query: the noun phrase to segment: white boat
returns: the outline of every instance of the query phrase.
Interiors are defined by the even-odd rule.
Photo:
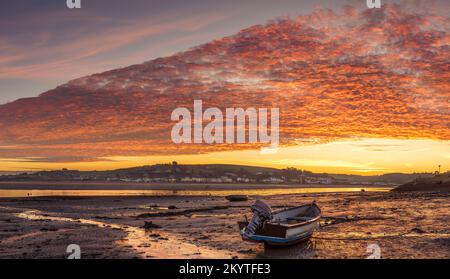
[[[266,221],[250,235],[246,231],[250,222],[238,222],[242,239],[248,241],[262,243],[269,245],[280,246],[286,246],[296,244],[308,240],[319,226],[319,221],[321,217],[321,209],[314,203],[279,211],[273,213],[271,219]]]

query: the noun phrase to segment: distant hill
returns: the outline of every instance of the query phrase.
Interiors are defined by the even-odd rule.
[[[254,174],[261,172],[265,172],[280,173],[282,170],[274,168],[253,166],[240,165],[222,164],[198,164],[194,165],[162,164],[147,166],[129,168],[114,170],[109,172],[126,172],[155,170],[160,171],[178,169],[189,172],[197,172],[202,171],[211,172],[215,171],[222,172],[236,172],[243,171]]]
[[[399,173],[371,176],[347,175],[341,174],[314,173],[309,171],[292,168],[280,169],[265,167],[238,165],[217,164],[197,165],[182,165],[174,162],[169,164],[160,164],[104,171],[87,171],[69,170],[65,169],[52,171],[43,171],[32,173],[25,173],[0,176],[0,181],[110,181],[172,183],[245,183],[306,184],[362,185],[395,186],[422,178],[429,178],[433,175],[427,173],[415,174],[403,174]]]
[[[399,192],[424,191],[433,191],[446,192],[450,192],[450,172],[445,174],[439,175],[432,177],[415,179],[415,180],[408,183],[402,185],[392,190],[394,191]]]
[[[0,177],[3,176],[4,176],[16,175],[21,174],[25,172],[21,172],[5,171],[0,171]],[[31,173],[30,171],[29,173]]]

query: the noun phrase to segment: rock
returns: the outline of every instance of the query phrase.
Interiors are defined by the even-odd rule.
[[[173,210],[178,209],[176,206],[172,205],[168,207],[169,210]]]
[[[427,232],[419,228],[413,228],[411,231],[411,232],[419,234],[423,234]]]
[[[144,226],[142,228],[146,230],[158,229],[162,227],[160,226],[155,224],[151,221],[147,222],[145,222]]]
[[[228,201],[233,202],[249,201],[248,200],[248,196],[246,195],[230,195],[225,197]]]
[[[249,250],[239,250],[238,253],[247,254],[251,254],[256,252],[252,249],[247,249]]]
[[[40,231],[45,232],[54,232],[59,230],[56,228],[41,228]]]

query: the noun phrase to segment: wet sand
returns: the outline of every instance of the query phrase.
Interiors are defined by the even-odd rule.
[[[367,252],[368,245],[375,244],[381,248],[381,258],[450,258],[450,193],[422,193],[356,192],[351,193],[294,194],[264,196],[263,199],[277,209],[315,201],[322,207],[324,217],[321,222],[321,227],[309,242],[288,248],[266,248],[262,245],[244,242],[240,238],[236,221],[252,216],[249,207],[258,196],[251,196],[248,202],[231,203],[219,196],[102,197],[0,198],[0,258],[67,258],[67,245],[76,244],[81,247],[81,257],[86,259],[109,258],[265,258],[366,258],[371,254]],[[143,229],[145,222],[152,222],[155,228]]]

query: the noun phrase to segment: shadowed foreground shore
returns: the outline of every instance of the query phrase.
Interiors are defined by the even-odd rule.
[[[252,195],[248,202],[230,203],[222,197],[169,196],[161,197],[116,197],[0,199],[0,258],[67,258],[66,247],[72,243],[81,246],[81,257],[86,259],[99,258],[367,258],[370,254],[367,250],[368,245],[375,244],[381,248],[381,258],[450,258],[450,193],[397,193],[359,192],[352,193],[295,194],[267,196],[263,199],[277,209],[315,201],[322,207],[324,217],[321,222],[321,227],[309,242],[289,248],[273,249],[241,241],[236,222],[251,215],[249,207],[257,197]]]

